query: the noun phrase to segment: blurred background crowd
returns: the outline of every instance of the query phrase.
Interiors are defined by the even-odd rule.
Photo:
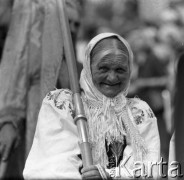
[[[76,53],[80,68],[82,62],[85,58],[85,48],[90,39],[97,34],[104,32],[115,32],[126,38],[133,49],[134,57],[134,68],[130,90],[128,96],[131,97],[138,97],[148,103],[153,110],[158,119],[158,123],[161,140],[161,155],[167,162],[169,150],[169,143],[173,130],[172,112],[173,96],[175,89],[175,72],[179,56],[184,50],[184,0],[84,0],[79,2],[82,8],[81,16],[77,16],[70,11],[69,12],[70,28],[74,33],[73,40],[76,41]],[[0,60],[2,56],[4,45],[11,20],[11,13],[13,4],[13,0],[0,0]],[[61,85],[57,87],[66,87]],[[61,76],[65,73],[61,72]],[[79,34],[76,36],[76,32]]]

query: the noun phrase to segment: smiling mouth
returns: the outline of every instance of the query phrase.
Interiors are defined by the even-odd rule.
[[[119,83],[112,84],[106,83],[101,83],[104,85],[114,87],[115,86],[119,86],[121,84]]]

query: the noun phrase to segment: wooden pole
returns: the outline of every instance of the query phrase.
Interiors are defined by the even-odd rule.
[[[82,101],[80,94],[79,80],[77,70],[76,60],[70,31],[68,19],[66,12],[65,0],[57,0],[58,10],[61,28],[63,36],[64,48],[67,65],[69,73],[70,83],[71,89],[73,93],[73,97],[75,110],[75,116],[74,120],[77,126],[80,140],[80,147],[82,156],[83,166],[85,167],[89,166],[93,164],[91,151],[90,144],[88,141],[87,118],[86,120],[83,104]]]

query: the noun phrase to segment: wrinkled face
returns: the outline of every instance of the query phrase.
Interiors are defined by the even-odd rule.
[[[126,89],[127,86],[130,79],[130,74],[129,61],[127,55],[126,55],[119,50],[114,48],[108,48],[110,49],[103,50],[98,52],[93,58],[91,62],[91,66],[92,78],[94,84],[99,91],[106,96],[112,98],[119,94],[121,92]]]

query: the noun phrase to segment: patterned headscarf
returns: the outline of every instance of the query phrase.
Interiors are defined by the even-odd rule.
[[[142,156],[141,152],[145,150],[145,146],[143,140],[140,135],[133,123],[133,118],[129,108],[128,108],[126,96],[128,91],[129,85],[124,89],[126,90],[121,92],[113,98],[107,97],[100,92],[95,86],[92,79],[91,69],[90,65],[91,59],[91,52],[97,43],[103,39],[110,37],[115,37],[119,39],[127,49],[128,55],[129,60],[130,72],[132,71],[133,58],[133,54],[129,45],[127,41],[120,36],[116,34],[112,33],[102,33],[93,38],[89,43],[87,47],[86,54],[86,58],[83,64],[83,68],[80,79],[80,83],[82,90],[82,97],[84,104],[85,112],[88,120],[89,136],[89,140],[92,145],[92,153],[94,164],[100,164],[105,167],[108,165],[108,159],[106,151],[106,141],[108,145],[114,142],[124,143],[124,138],[130,139],[133,146],[133,150],[135,153],[135,158],[139,160]]]

